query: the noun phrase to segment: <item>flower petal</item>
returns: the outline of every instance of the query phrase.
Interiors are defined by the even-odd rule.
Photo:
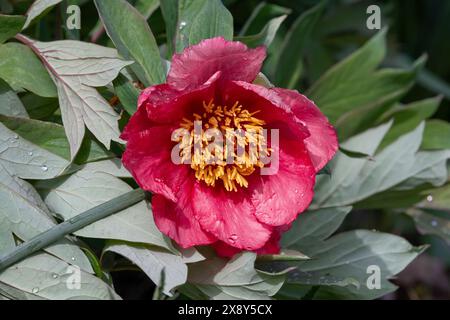
[[[184,181],[190,178],[194,179],[190,168],[185,165],[177,165],[172,162],[171,155],[172,148],[174,144],[171,140],[172,129],[167,126],[161,126],[159,127],[154,127],[138,133],[127,135],[128,141],[127,146],[122,158],[122,161],[127,169],[131,172],[136,181],[142,189],[161,194],[173,201],[177,201],[177,195]]]
[[[315,104],[297,91],[285,89],[275,88],[274,91],[279,95],[286,106],[289,106],[295,115],[308,129],[311,136],[305,139],[305,144],[308,150],[316,171],[318,171],[323,168],[328,161],[334,156],[338,148],[338,142],[336,133],[333,127]]]
[[[290,223],[303,211],[307,208],[312,200],[314,194],[313,190],[315,182],[315,176],[316,172],[312,164],[307,150],[301,141],[285,140],[281,135],[280,140],[280,146],[271,145],[272,150],[272,157],[275,157],[278,151],[279,158],[278,165],[278,172],[270,175],[252,175],[249,180],[249,186],[252,192],[251,198],[252,202],[256,209],[256,216],[260,222],[273,226],[282,226]],[[272,159],[271,166],[276,165],[277,161]]]
[[[270,236],[272,228],[258,221],[255,216],[255,209],[250,200],[249,194],[244,190],[239,190],[239,192],[229,192],[218,186],[214,188],[208,186],[202,182],[196,181],[192,197],[194,213],[202,228],[211,233],[219,239],[231,246],[242,249],[249,250],[255,250],[260,248],[266,243]]]
[[[223,80],[239,80],[251,82],[255,79],[259,72],[266,55],[266,51],[264,47],[260,47],[253,49],[249,49],[244,43],[233,41],[228,41],[221,37],[203,40],[199,44],[186,48],[182,53],[174,55],[167,79],[168,84],[180,90],[192,89],[201,85],[211,77],[216,71],[221,71],[223,75]]]
[[[202,229],[193,214],[190,205],[180,207],[180,203],[186,203],[182,201],[177,204],[161,195],[154,194],[152,200],[153,213],[156,225],[160,231],[175,241],[182,247],[186,248],[197,245],[206,245],[215,242],[217,239],[213,236]]]
[[[144,131],[150,128],[151,127],[151,123],[149,119],[146,111],[145,108],[140,105],[139,105],[137,110],[134,114],[130,119],[124,129],[120,137],[120,138],[124,140],[128,140],[131,135]]]
[[[204,102],[208,102],[215,97],[216,93],[217,81],[221,76],[221,72],[217,72],[209,78],[207,82],[196,88],[191,90],[183,91],[178,90],[171,86],[166,84],[156,85],[148,88],[143,91],[139,97],[138,103],[139,109],[145,108],[147,112],[149,121],[154,124],[161,124],[178,125],[184,117],[192,118],[192,113],[202,108]]]
[[[257,254],[278,254],[280,251],[280,247],[279,242],[281,237],[281,233],[278,230],[274,230],[271,235],[269,239],[264,246],[256,251]],[[218,256],[226,258],[232,258],[236,254],[242,251],[242,250],[235,247],[231,246],[226,243],[222,241],[218,241],[212,244],[212,246]]]

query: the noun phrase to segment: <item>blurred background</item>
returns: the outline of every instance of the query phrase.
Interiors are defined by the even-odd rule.
[[[289,86],[303,92],[327,70],[337,62],[364,44],[378,30],[368,30],[366,23],[368,16],[366,10],[369,5],[376,4],[381,8],[381,27],[388,26],[388,51],[381,67],[410,68],[414,61],[426,53],[427,59],[425,66],[419,73],[415,84],[400,101],[406,103],[440,95],[443,101],[432,117],[438,123],[448,122],[450,117],[450,0],[392,0],[380,1],[334,0],[327,3],[323,16],[311,34],[302,57],[303,62],[301,75],[290,80]],[[427,244],[431,246],[393,281],[401,288],[382,299],[450,299],[450,219],[436,233],[419,227],[407,209],[392,208],[372,209],[366,204],[363,209],[353,211],[340,230],[363,228],[388,232],[400,235],[415,245]],[[242,36],[259,32],[270,19],[286,14],[286,18],[281,24],[268,50],[269,56],[263,70],[275,85],[286,86],[284,78],[279,80],[274,65],[273,58],[301,14],[318,3],[314,0],[273,0],[269,1],[247,0],[223,0],[233,16],[236,36]],[[88,0],[68,0],[63,2],[47,16],[31,28],[30,35],[41,40],[78,39],[108,45],[109,41],[100,23],[93,2]],[[113,273],[118,293],[125,298],[152,298],[153,284],[142,272],[125,271]],[[141,7],[159,44],[166,43],[165,26],[162,13],[157,1],[129,0],[137,7]],[[82,23],[81,31],[69,31],[64,28],[65,8],[71,4],[81,5]],[[32,0],[0,0],[0,12],[7,14],[24,14]],[[450,131],[445,123],[440,133],[444,138],[440,143],[450,150]],[[441,203],[450,205],[450,199],[444,191],[440,194]],[[449,212],[445,208],[438,213],[446,219],[450,218]],[[392,195],[399,200],[405,194]],[[161,52],[166,54],[163,46]]]

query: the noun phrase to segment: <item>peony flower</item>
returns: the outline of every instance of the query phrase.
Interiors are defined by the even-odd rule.
[[[242,43],[218,38],[205,40],[174,55],[166,83],[149,87],[140,94],[137,112],[132,116],[121,137],[128,142],[122,160],[141,188],[153,192],[152,205],[155,222],[159,230],[185,248],[198,245],[212,245],[219,255],[228,257],[242,250],[254,251],[261,254],[278,253],[280,235],[312,201],[316,173],[334,156],[338,145],[335,130],[314,103],[296,91],[278,88],[268,88],[252,83],[258,75],[266,55],[264,47],[250,49]],[[223,133],[227,140],[231,139],[227,132],[239,131],[244,133],[237,145],[249,147],[254,136],[258,146],[268,145],[264,152],[256,154],[247,151],[239,158],[234,147],[221,149],[231,153],[231,162],[216,161],[212,163],[206,161],[213,155],[194,151],[196,140],[202,147],[209,144],[203,135],[197,137],[191,133],[198,122],[202,131],[213,128]],[[260,174],[271,165],[263,162],[263,156],[277,160],[276,172],[271,174]],[[264,136],[264,130],[278,133],[277,145],[268,135]],[[185,138],[176,138],[181,129],[190,134]],[[173,161],[173,151],[183,159],[180,163]]]

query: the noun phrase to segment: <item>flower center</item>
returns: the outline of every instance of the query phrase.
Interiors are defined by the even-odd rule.
[[[181,163],[190,163],[191,168],[195,171],[195,176],[199,181],[203,181],[209,186],[215,187],[217,181],[222,181],[224,188],[228,191],[237,191],[238,186],[248,188],[248,182],[246,177],[250,176],[256,169],[264,167],[263,159],[268,156],[270,151],[267,147],[266,133],[263,128],[266,122],[254,116],[260,111],[250,112],[237,102],[232,107],[215,105],[212,100],[207,104],[204,100],[203,105],[204,110],[203,114],[194,113],[191,119],[183,118],[179,128],[190,134],[179,140]]]

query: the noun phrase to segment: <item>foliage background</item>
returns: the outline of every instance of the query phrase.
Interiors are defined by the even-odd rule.
[[[376,32],[366,29],[366,8],[371,4],[378,4],[382,9],[382,26],[389,26],[387,37],[387,53],[381,64],[383,68],[396,68],[409,69],[425,52],[428,57],[425,66],[418,69],[416,81],[407,93],[398,95],[404,105],[420,100],[438,96],[442,100],[434,113],[422,115],[417,109],[389,114],[390,106],[378,114],[375,123],[364,123],[348,132],[346,127],[339,132],[343,139],[382,123],[392,115],[398,128],[404,123],[407,133],[427,117],[432,119],[425,131],[428,138],[427,146],[433,149],[450,149],[450,113],[449,109],[450,101],[450,28],[448,24],[450,17],[450,3],[445,0],[418,0],[354,1],[346,0],[328,1],[318,21],[312,27],[304,26],[298,34],[292,31],[300,16],[316,5],[318,1],[308,0],[276,0],[263,2],[255,0],[238,1],[224,0],[224,4],[233,15],[235,35],[241,36],[255,34],[264,28],[268,20],[287,14],[280,26],[269,48],[269,58],[264,67],[264,72],[275,85],[294,88],[304,93],[330,68],[371,39]],[[367,229],[396,234],[405,238],[415,246],[430,244],[429,248],[396,277],[393,281],[401,288],[382,299],[450,299],[450,225],[449,214],[450,202],[446,185],[437,190],[428,187],[414,188],[408,193],[389,190],[368,202],[357,205],[348,215],[337,233],[357,229]],[[84,41],[93,41],[105,46],[114,46],[102,29],[94,3],[87,0],[67,0],[60,4],[27,30],[26,34],[41,41],[53,41],[61,39],[78,39]],[[116,292],[123,298],[151,299],[154,295],[155,286],[140,269],[121,271],[117,268],[111,274]],[[154,5],[155,10],[147,20],[158,44],[163,46],[167,39],[167,32],[161,9]],[[48,98],[41,102],[49,108],[33,109],[33,103],[29,103],[29,113],[39,119],[60,122],[58,114],[53,113],[57,107],[56,99]],[[71,4],[81,5],[82,27],[79,32],[66,30],[63,23],[66,19],[65,8]],[[2,14],[25,14],[32,1],[24,0],[0,0]],[[417,215],[415,206],[430,197],[439,206],[424,214]],[[429,218],[428,213],[439,218],[440,227],[438,231],[421,224]],[[102,240],[84,239],[95,252],[105,245]],[[248,18],[263,8],[267,8],[267,14],[247,25]],[[291,47],[286,49],[283,41],[291,36]],[[280,297],[291,298],[288,290],[280,292]],[[113,144],[113,152],[120,153],[120,146]],[[129,1],[136,6],[147,1]],[[27,94],[21,94],[22,101],[27,102]],[[112,94],[105,91],[103,95],[110,99]],[[281,51],[283,55],[280,63],[277,58]],[[120,122],[121,127],[126,121],[126,115]],[[171,48],[162,48],[163,55]],[[354,157],[365,156],[348,152]],[[43,110],[47,110],[46,114],[38,114]],[[393,80],[396,84],[401,80]]]

